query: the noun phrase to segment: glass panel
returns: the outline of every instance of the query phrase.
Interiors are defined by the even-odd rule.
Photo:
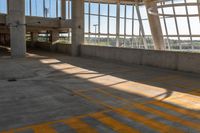
[[[91,14],[90,21],[91,26],[90,27],[91,33],[98,33],[98,16],[92,15]]]
[[[112,4],[108,5],[111,6],[109,8],[110,12],[110,16],[112,16],[116,17],[117,12],[117,8],[116,4]]]
[[[200,35],[200,22],[199,17],[191,17],[189,18],[190,20],[191,31],[193,35],[198,35],[196,34]]]
[[[109,26],[109,30],[110,34],[116,34],[116,18],[109,18],[109,24],[110,22]]]
[[[93,14],[98,14],[98,3],[91,3],[90,6],[90,13]]]
[[[100,28],[100,33],[104,33],[107,34],[108,32],[107,27],[108,29],[108,27],[107,23],[108,19],[107,17],[100,17],[100,25],[101,23]]]
[[[120,5],[120,17],[123,17],[124,19],[125,15],[125,5]]]
[[[124,19],[120,19],[120,34],[123,35],[124,35]]]
[[[25,14],[26,16],[30,16],[30,0],[25,0]],[[1,5],[1,4],[0,3],[0,5]]]
[[[128,19],[126,19],[126,35],[132,35],[132,20]]]
[[[100,14],[103,15],[108,15],[108,4],[100,4]]]
[[[0,13],[7,13],[7,0],[0,0]]]
[[[171,35],[177,35],[176,27],[174,18],[166,18],[166,23],[168,31],[168,34]]]
[[[181,35],[185,34],[183,35],[189,35],[189,31],[188,22],[186,17],[177,17],[177,21],[179,33]]]
[[[133,10],[132,6],[128,5],[126,7],[126,17],[128,18],[132,18],[132,14]]]

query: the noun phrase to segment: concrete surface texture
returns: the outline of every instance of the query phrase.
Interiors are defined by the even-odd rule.
[[[129,66],[91,59],[85,58],[69,57],[65,55],[40,52],[33,52],[28,54],[28,57],[23,59],[10,59],[10,57],[0,57],[0,133],[92,133],[133,133],[138,132],[147,133],[162,132],[177,133],[181,132],[196,133],[200,132],[200,75],[191,74],[135,65]]]
[[[164,68],[175,70],[188,72],[199,73],[200,75],[200,54],[198,53],[181,52],[169,51],[148,50],[140,49],[121,48],[113,47],[98,46],[86,45],[81,45],[81,56],[85,56],[105,59],[119,62],[142,65]]]

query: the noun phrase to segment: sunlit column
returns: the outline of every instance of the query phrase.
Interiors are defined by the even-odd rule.
[[[72,0],[72,23],[73,21],[72,26],[72,55],[75,56],[79,56],[80,52],[80,45],[84,43],[84,0]]]
[[[147,13],[148,15],[149,22],[152,35],[154,43],[154,46],[156,50],[164,50],[165,48],[163,36],[161,25],[160,21],[159,16],[154,15]],[[150,8],[154,10],[152,11],[157,13],[158,12],[156,3],[154,1],[150,0],[145,0],[145,3],[147,10]]]
[[[119,41],[120,27],[120,1],[118,0],[117,3],[117,8],[116,21],[116,47],[119,47]]]
[[[9,25],[10,29],[10,35],[11,49],[11,53],[12,57],[24,57],[26,54],[26,43],[25,36],[26,32],[25,19],[25,0],[8,0],[8,8],[9,6],[8,13],[7,24]]]

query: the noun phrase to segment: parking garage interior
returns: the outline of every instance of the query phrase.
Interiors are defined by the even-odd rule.
[[[0,133],[156,133],[160,132],[165,133],[200,133],[200,98],[200,0],[0,0]]]

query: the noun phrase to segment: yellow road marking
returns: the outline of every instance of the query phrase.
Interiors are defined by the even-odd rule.
[[[135,106],[133,107],[138,108],[140,109],[156,115],[160,115],[159,116],[171,121],[178,122],[176,123],[181,123],[183,125],[198,129],[200,130],[199,124],[198,123],[194,123],[180,118],[171,114],[168,114],[158,110],[151,108],[141,104],[139,104],[134,101],[134,103],[131,102],[126,99],[122,98],[118,96],[116,96],[107,92],[102,90],[98,90],[98,92],[102,93],[109,96],[113,97],[117,99],[125,102],[129,104]]]
[[[119,133],[139,133],[139,131],[124,124],[108,116],[103,114],[104,113],[98,113],[90,116],[96,119],[102,123],[110,127],[114,130],[118,132]]]
[[[5,131],[0,132],[1,133],[12,133],[21,131],[29,129],[38,130],[41,128],[47,128],[46,126],[58,123],[69,120],[75,118],[80,119],[96,113],[98,112],[94,112],[94,113],[85,114],[78,116],[72,117],[72,118],[57,120],[49,122],[42,123],[36,124],[31,125],[18,128],[14,129],[12,129]],[[111,111],[109,110],[104,110],[106,111],[101,111],[97,113],[103,113]],[[44,133],[46,133],[45,131]]]
[[[64,123],[71,127],[71,128],[75,129],[77,133],[99,133],[95,130],[97,129],[92,128],[91,126],[77,118],[72,118],[72,119],[64,121],[62,122]]]
[[[152,119],[149,119],[143,116],[136,113],[131,112],[127,113],[129,112],[123,112],[126,110],[120,109],[122,110],[118,109],[114,108],[116,107],[109,106],[110,108],[111,109],[116,112],[124,116],[129,117],[129,118],[140,122],[141,123],[142,123],[155,129],[160,131],[161,132],[172,131],[176,131],[177,133],[181,133],[185,131],[182,131],[182,130],[171,127],[160,122],[156,121]],[[96,102],[102,105],[106,105],[107,104],[103,102],[90,97],[91,96],[86,96],[83,94],[81,94],[83,97],[92,102]],[[165,131],[162,130],[165,129]]]
[[[170,103],[166,103],[159,101],[154,101],[149,103],[166,108],[170,109],[182,114],[190,116],[196,118],[200,119],[200,114],[196,113],[192,111],[188,111],[187,109],[184,109],[180,107],[181,108],[174,106],[176,105],[168,104]]]
[[[32,128],[34,131],[34,133],[57,133],[57,131],[51,127],[49,126],[51,125],[43,125],[39,126],[35,126]]]
[[[151,113],[154,114],[155,114],[166,119],[170,121],[175,121],[173,122],[181,123],[183,125],[190,127],[195,128],[200,130],[199,124],[198,123],[194,123],[180,118],[176,116],[169,114],[163,112],[149,107],[143,105],[135,104],[134,105],[135,107]]]
[[[179,133],[183,133],[183,131],[182,130],[171,127],[160,122],[156,121],[152,119],[149,119],[143,116],[133,112],[127,111],[129,110],[121,109],[114,109],[115,112],[121,115],[129,118],[135,121],[135,120],[146,125],[155,129],[162,133],[166,133],[167,132],[169,133],[174,132]]]

